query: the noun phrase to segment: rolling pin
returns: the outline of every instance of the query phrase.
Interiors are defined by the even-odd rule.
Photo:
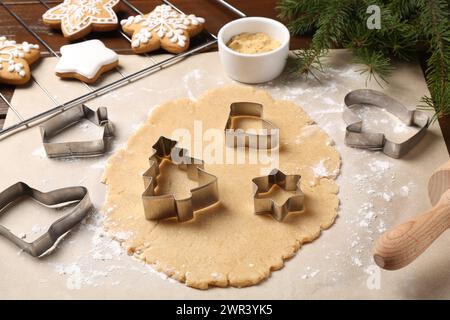
[[[394,227],[383,234],[377,241],[374,248],[374,260],[379,267],[389,270],[397,270],[409,264],[427,249],[446,229],[450,227],[450,160],[433,173],[429,180],[428,187],[428,195],[433,206],[430,210]]]

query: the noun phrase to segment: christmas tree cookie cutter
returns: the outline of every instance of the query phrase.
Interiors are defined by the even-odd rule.
[[[280,222],[284,220],[287,215],[291,212],[299,212],[304,210],[304,195],[300,186],[301,175],[286,175],[281,171],[277,169],[273,169],[268,175],[259,177],[252,179],[253,194],[254,202],[254,210],[255,214],[261,214],[270,213],[274,219]],[[275,184],[282,189],[293,194],[280,204],[271,198],[263,195],[268,193]]]
[[[93,207],[89,197],[88,190],[84,187],[69,187],[55,190],[48,192],[42,192],[30,187],[21,181],[0,192],[0,211],[4,210],[10,205],[21,198],[25,197],[29,197],[46,206],[51,206],[75,202],[78,202],[75,207],[62,217],[51,224],[47,232],[32,242],[27,242],[14,234],[4,226],[0,224],[0,235],[9,240],[25,252],[34,257],[38,257],[42,255],[52,248],[60,238],[74,227],[85,218]]]
[[[177,147],[177,141],[161,136],[153,146],[153,152],[149,159],[150,167],[143,175],[145,190],[142,196],[143,205],[146,219],[151,220],[157,220],[175,217],[181,222],[187,221],[193,219],[195,211],[201,210],[211,206],[219,201],[219,197],[217,177],[205,171],[203,161],[188,156],[188,150]],[[155,189],[158,185],[158,177],[160,174],[160,165],[165,159],[177,165],[178,168],[186,171],[189,178],[198,182],[198,187],[191,189],[188,197],[176,199],[174,194],[169,194],[157,195]]]
[[[345,97],[344,102],[347,107],[343,114],[344,121],[347,123],[345,139],[345,144],[350,147],[367,149],[372,150],[380,150],[387,155],[393,158],[399,158],[407,153],[422,139],[425,134],[430,122],[428,115],[424,112],[416,110],[410,110],[400,102],[392,98],[381,92],[369,89],[360,89],[349,92]],[[394,115],[408,126],[417,127],[418,131],[411,137],[404,141],[397,143],[387,139],[383,133],[367,132],[362,131],[363,120],[353,112],[352,108],[363,107],[361,106],[376,107],[381,108]]]
[[[82,157],[99,155],[105,152],[108,141],[113,135],[113,124],[109,121],[106,107],[100,107],[95,111],[82,104],[67,110],[51,118],[40,125],[41,136],[45,151],[49,158],[64,157]],[[101,139],[97,139],[85,141],[63,142],[50,142],[51,139],[68,127],[81,121],[82,119],[86,119],[98,126],[102,127],[103,132]]]
[[[230,110],[226,125],[224,130],[225,134],[226,145],[229,147],[246,147],[258,149],[268,149],[277,148],[279,141],[279,128],[272,123],[264,119],[263,118],[263,105],[252,102],[235,102],[230,105]],[[240,117],[245,117],[256,118],[260,120],[262,124],[262,133],[252,132],[234,127],[233,122],[233,118],[237,118]]]

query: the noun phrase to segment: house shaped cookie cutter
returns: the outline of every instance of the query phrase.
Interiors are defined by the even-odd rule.
[[[188,150],[176,147],[177,141],[161,136],[153,146],[153,152],[149,159],[150,167],[143,175],[145,190],[142,196],[146,220],[157,220],[176,217],[180,223],[194,218],[194,212],[208,207],[218,202],[219,200],[217,177],[204,171],[204,165],[203,161],[188,156]],[[186,171],[189,178],[198,182],[198,187],[191,189],[189,196],[181,199],[176,199],[174,194],[156,195],[155,189],[158,185],[158,177],[160,173],[159,167],[164,160],[168,160],[175,164],[181,169]]]
[[[24,240],[15,235],[8,229],[0,224],[0,235],[9,240],[24,251],[34,257],[39,257],[53,247],[59,238],[69,231],[85,218],[92,208],[87,188],[81,186],[64,188],[55,190],[48,192],[42,192],[32,188],[22,182],[18,182],[0,193],[0,212],[17,200],[25,196],[29,197],[46,206],[51,206],[59,204],[63,204],[73,202],[78,202],[74,208],[68,213],[51,224],[47,232],[31,243]]]
[[[250,102],[235,102],[230,105],[230,112],[224,129],[226,144],[229,147],[246,147],[260,149],[268,149],[277,148],[279,141],[279,129],[272,123],[264,119],[263,118],[263,105],[258,103]],[[262,133],[251,132],[241,129],[237,129],[233,128],[233,118],[237,117],[248,117],[261,119],[262,125]]]
[[[261,214],[270,213],[274,219],[280,222],[291,212],[298,212],[304,210],[304,195],[300,186],[301,175],[286,175],[281,171],[277,169],[273,169],[268,175],[259,177],[252,179],[252,183],[254,203],[254,210],[255,214]],[[277,185],[284,190],[291,192],[293,195],[288,198],[284,202],[280,204],[269,197],[262,197],[262,194],[269,192],[274,185]]]
[[[113,126],[108,117],[107,110],[104,106],[95,111],[82,104],[81,105],[71,108],[51,118],[40,125],[41,138],[48,158],[65,157],[82,157],[99,155],[105,152],[107,144],[109,138],[113,136]],[[50,142],[51,139],[68,127],[81,121],[82,119],[86,119],[98,126],[102,127],[103,133],[101,139],[84,141],[66,142]]]
[[[424,112],[416,110],[410,110],[398,101],[381,92],[369,89],[360,89],[349,92],[346,96],[344,100],[347,107],[343,114],[344,120],[347,124],[345,139],[345,143],[347,146],[372,150],[381,150],[387,155],[393,158],[399,158],[407,153],[422,139],[425,134],[430,122],[428,115]],[[387,139],[383,133],[367,132],[362,131],[363,120],[353,112],[353,108],[362,106],[377,107],[384,109],[397,117],[408,126],[418,127],[418,131],[411,137],[404,141],[397,143]]]

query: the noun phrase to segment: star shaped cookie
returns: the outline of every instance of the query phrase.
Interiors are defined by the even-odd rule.
[[[99,40],[94,39],[74,44],[66,45],[61,47],[61,58],[58,62],[55,68],[56,75],[62,78],[75,78],[87,83],[94,83],[99,78],[101,74],[115,68],[118,64],[118,55],[112,50],[108,48]]]
[[[44,23],[54,28],[60,28],[67,39],[74,40],[84,37],[92,31],[108,31],[116,29],[118,22],[116,12],[120,0],[64,0],[64,2],[50,9],[44,13],[43,18]]]
[[[31,44],[27,42],[23,42],[19,44],[12,40],[7,40],[5,36],[0,36],[0,83],[3,83],[15,85],[19,85],[27,83],[30,79],[31,75],[29,65],[39,59],[40,55],[39,46],[35,44]]]
[[[131,16],[127,19],[120,21],[124,32],[132,36],[132,41],[131,45],[134,52],[139,53],[143,53],[153,51],[162,48],[171,53],[179,53],[185,51],[189,46],[190,38],[200,33],[204,27],[205,19],[192,14],[186,15],[178,12],[168,5],[159,5],[150,13],[143,15]]]

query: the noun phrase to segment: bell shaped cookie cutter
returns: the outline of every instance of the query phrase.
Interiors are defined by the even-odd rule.
[[[48,192],[42,192],[32,188],[22,182],[18,182],[0,193],[0,211],[2,211],[17,200],[23,197],[29,197],[46,206],[51,206],[59,204],[63,204],[73,202],[78,202],[74,208],[62,217],[51,224],[47,232],[31,243],[24,240],[18,237],[5,227],[0,224],[0,235],[9,240],[24,251],[34,257],[39,257],[52,248],[59,238],[69,231],[85,218],[93,207],[89,197],[88,190],[84,187],[71,187],[59,189]]]
[[[153,146],[153,152],[149,159],[150,167],[143,175],[145,190],[142,197],[146,219],[151,220],[157,220],[176,217],[180,223],[194,218],[194,212],[208,207],[218,202],[219,197],[217,177],[204,171],[204,164],[202,160],[196,159],[188,156],[188,150],[177,147],[177,141],[161,136]],[[159,184],[157,179],[160,174],[159,167],[164,160],[168,160],[175,164],[181,169],[186,171],[189,178],[198,182],[198,187],[191,189],[188,197],[176,199],[174,194],[156,195],[155,189]]]
[[[298,212],[304,210],[304,195],[300,186],[301,175],[286,175],[281,171],[277,169],[273,169],[268,175],[259,177],[252,179],[253,187],[254,209],[255,214],[259,214],[270,213],[274,219],[280,222],[291,212]],[[274,185],[277,185],[284,190],[291,192],[293,194],[283,203],[279,204],[269,197],[262,197],[262,194],[269,192]]]
[[[347,146],[372,150],[381,150],[387,155],[393,158],[399,158],[407,153],[423,138],[429,125],[430,120],[426,113],[418,110],[410,110],[398,101],[381,92],[369,89],[359,89],[350,92],[346,95],[344,101],[347,108],[343,114],[344,120],[347,124],[345,139],[345,143]],[[419,127],[418,131],[411,137],[403,142],[397,143],[387,139],[383,133],[363,132],[362,129],[363,120],[352,111],[352,109],[360,106],[377,107],[382,108],[399,118],[404,123],[409,126]]]
[[[230,111],[224,131],[225,131],[225,135],[226,145],[229,147],[245,147],[257,149],[268,149],[277,148],[279,141],[279,128],[267,120],[263,119],[263,107],[261,104],[252,102],[235,102],[230,105]],[[238,117],[248,117],[261,119],[262,125],[262,133],[257,133],[258,130],[253,130],[256,132],[249,132],[250,130],[237,129],[233,127],[233,119]]]
[[[83,104],[67,110],[51,118],[40,125],[41,138],[48,158],[65,157],[83,157],[99,155],[105,152],[107,144],[109,138],[113,136],[113,126],[108,117],[106,107],[101,107],[94,111]],[[102,138],[95,140],[68,142],[50,142],[51,139],[68,127],[81,121],[82,119],[86,119],[98,126],[102,127],[103,131]]]

